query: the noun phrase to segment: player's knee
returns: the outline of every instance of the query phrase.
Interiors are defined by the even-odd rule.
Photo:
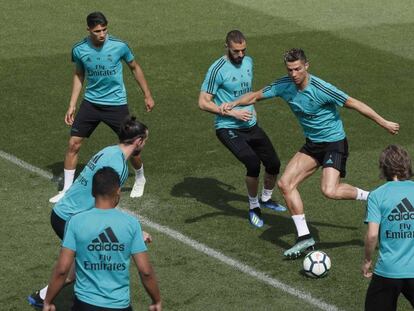
[[[285,179],[283,177],[277,181],[277,185],[280,190],[283,194],[287,194],[291,192],[293,189],[292,185]]]
[[[247,176],[254,177],[258,177],[260,174],[260,160],[257,158],[254,157],[250,157],[245,159],[244,163],[247,170]]]
[[[327,185],[322,185],[321,188],[322,192],[324,196],[330,199],[336,199],[338,198],[336,188],[335,186]]]
[[[81,147],[82,143],[81,141],[74,140],[70,139],[69,141],[68,148],[68,152],[73,153],[78,153]]]

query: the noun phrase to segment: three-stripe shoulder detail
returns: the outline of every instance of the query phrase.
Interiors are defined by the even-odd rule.
[[[311,79],[311,85],[315,87],[322,92],[340,102],[344,102],[348,99],[345,96],[325,86],[320,82],[314,79]]]
[[[122,183],[123,185],[126,180],[128,176],[128,172],[127,163],[128,162],[124,161],[121,175],[120,176],[121,185]]]
[[[125,44],[130,50],[130,48],[127,42],[118,38],[111,36],[109,36],[108,39],[110,41],[122,43]]]
[[[84,39],[78,42],[73,45],[72,50],[73,50],[77,47],[87,42],[87,38],[84,38]]]
[[[121,42],[127,44],[126,42],[116,37],[109,35],[108,38],[109,40],[114,41]]]
[[[214,87],[214,83],[216,79],[217,75],[219,71],[224,65],[226,61],[224,58],[222,58],[215,64],[211,71],[211,74],[208,83],[207,89],[207,93],[208,93],[212,94]]]
[[[285,76],[275,81],[269,85],[264,88],[263,91],[264,92],[265,92],[269,90],[274,86],[284,84],[288,84],[292,83],[292,79],[288,76]]]

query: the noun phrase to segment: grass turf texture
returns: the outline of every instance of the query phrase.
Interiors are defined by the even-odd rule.
[[[213,117],[197,109],[199,88],[209,65],[222,54],[224,36],[229,29],[240,28],[248,37],[248,52],[255,60],[255,87],[259,88],[285,73],[281,60],[282,52],[295,45],[304,48],[312,62],[310,71],[369,104],[388,119],[400,122],[402,131],[395,138],[353,111],[341,110],[350,145],[347,182],[370,190],[378,185],[377,159],[380,151],[389,143],[403,144],[414,155],[411,97],[414,93],[409,73],[414,65],[413,34],[407,32],[412,16],[403,3],[341,1],[337,3],[326,1],[311,6],[299,2],[297,11],[279,1],[242,1],[241,5],[224,1],[129,2],[123,5],[77,1],[57,6],[45,1],[20,1],[3,5],[3,23],[11,27],[1,27],[0,59],[2,114],[0,144],[3,150],[57,175],[61,173],[68,134],[63,120],[70,94],[72,65],[70,61],[70,46],[85,36],[85,16],[90,11],[101,10],[108,16],[110,33],[128,41],[145,72],[157,105],[153,113],[145,113],[142,98],[127,68],[125,74],[130,108],[150,129],[150,139],[143,155],[148,183],[145,196],[138,201],[124,197],[126,205],[152,220],[175,229],[253,267],[345,310],[361,309],[368,282],[361,277],[359,271],[362,258],[364,203],[336,201],[324,199],[319,190],[319,172],[301,186],[310,228],[320,242],[318,248],[328,253],[332,260],[331,276],[322,280],[308,280],[299,273],[301,261],[283,261],[282,252],[294,242],[294,228],[289,216],[265,211],[265,228],[256,231],[248,226],[243,168],[214,137]],[[47,199],[57,191],[54,185],[22,171],[1,160],[2,175],[1,196],[5,204],[2,209],[2,245],[8,245],[1,257],[7,269],[0,287],[2,305],[20,311],[25,304],[24,297],[48,278],[58,245],[50,227]],[[249,309],[252,295],[256,310],[284,309],[303,310],[305,304],[221,265],[161,235],[154,233],[157,242],[152,248],[167,310]],[[260,124],[267,132],[278,151],[284,166],[303,142],[302,133],[288,107],[279,100],[260,103],[257,108]],[[81,149],[80,164],[85,163],[94,152],[116,141],[115,135],[102,124]],[[44,249],[29,254],[23,251],[40,242]],[[15,251],[11,245],[27,245]],[[402,309],[407,306],[402,298]]]

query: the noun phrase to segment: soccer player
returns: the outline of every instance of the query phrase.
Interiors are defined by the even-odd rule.
[[[387,121],[366,104],[348,95],[334,86],[313,75],[308,72],[309,64],[303,50],[295,48],[285,52],[284,61],[288,75],[279,79],[262,89],[245,95],[232,103],[224,104],[221,110],[226,111],[240,105],[250,105],[260,100],[276,97],[281,97],[286,101],[297,118],[304,131],[306,141],[302,148],[295,154],[288,164],[278,183],[290,212],[297,231],[297,241],[295,245],[284,252],[285,257],[296,258],[305,250],[314,246],[316,242],[311,235],[306,222],[303,203],[298,190],[299,184],[314,173],[322,165],[321,191],[327,198],[336,199],[346,199],[367,200],[368,192],[340,181],[346,175],[346,162],[348,155],[348,144],[342,122],[337,107],[344,107],[352,109],[372,120],[392,134],[398,134],[399,124]]]
[[[65,123],[71,127],[71,135],[66,153],[64,164],[64,183],[63,190],[49,200],[51,203],[55,203],[61,199],[73,182],[78,158],[78,154],[84,139],[89,137],[101,121],[108,125],[117,134],[121,123],[129,114],[125,85],[123,80],[122,61],[126,62],[134,77],[144,94],[145,105],[148,112],[153,109],[154,103],[151,93],[141,68],[134,58],[132,51],[125,42],[108,34],[108,22],[105,16],[100,12],[95,12],[87,15],[87,23],[89,36],[73,46],[72,53],[72,61],[75,65],[73,79],[72,92],[68,109],[65,116]],[[131,162],[136,171],[136,179],[130,197],[139,197],[143,195],[145,179],[141,157],[139,155],[131,157]],[[75,115],[77,101],[86,78],[86,85],[84,97],[79,112]]]
[[[93,208],[95,199],[92,195],[92,180],[96,171],[103,167],[108,166],[112,168],[119,174],[121,187],[124,184],[128,176],[128,159],[132,156],[137,156],[144,147],[148,136],[148,130],[146,126],[135,119],[135,117],[127,117],[121,125],[119,133],[119,144],[117,145],[106,147],[93,156],[70,188],[65,193],[62,199],[57,202],[51,212],[51,224],[53,229],[59,238],[63,240],[66,223],[73,215],[80,213]],[[41,307],[47,291],[47,286],[41,290],[36,292],[28,297],[29,303],[34,306]],[[69,277],[66,283],[73,283],[73,272]]]
[[[372,277],[366,296],[365,310],[386,311],[396,310],[398,297],[401,291],[414,307],[414,182],[410,180],[413,175],[411,160],[407,151],[396,145],[390,145],[381,153],[379,164],[381,175],[387,182],[370,193],[367,206],[367,213],[365,221],[368,225],[365,241],[365,254],[362,269],[363,275],[368,278]],[[379,239],[379,254],[374,273],[371,273],[372,257]]]
[[[80,214],[75,215],[69,220],[58,260],[52,274],[43,307],[44,311],[56,310],[52,302],[63,286],[74,260],[76,264],[76,275],[74,303],[72,310],[81,311],[132,310],[130,303],[130,290],[129,273],[130,257],[132,257],[138,269],[143,284],[152,301],[149,310],[161,310],[161,298],[155,274],[149,260],[139,221],[135,218],[115,208],[120,201],[121,182],[118,174],[113,168],[105,167],[98,170],[93,177],[92,194],[95,198],[95,208]]]
[[[222,56],[211,65],[204,80],[199,97],[199,107],[203,110],[215,114],[215,123],[216,135],[223,145],[229,149],[237,159],[245,165],[247,171],[245,179],[249,198],[249,220],[253,226],[263,227],[260,205],[282,212],[286,209],[271,199],[277,175],[280,168],[280,162],[273,146],[266,134],[257,124],[256,113],[253,106],[241,109],[236,109],[221,113],[220,104],[234,100],[252,90],[253,68],[253,60],[246,55],[246,40],[243,34],[236,29],[228,33],[226,39],[226,55]],[[259,201],[258,192],[259,177],[261,162],[265,168],[263,191]]]

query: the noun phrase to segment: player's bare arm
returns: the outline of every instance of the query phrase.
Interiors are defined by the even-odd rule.
[[[74,121],[74,118],[76,109],[76,105],[83,86],[85,76],[84,74],[84,70],[77,67],[76,66],[74,72],[73,76],[72,91],[69,106],[67,111],[65,115],[65,123],[68,125],[72,125]]]
[[[138,63],[134,60],[130,62],[129,61],[128,65],[134,76],[134,77],[142,91],[144,95],[144,99],[147,112],[151,112],[155,105],[154,99],[153,101],[152,95],[149,88],[143,72],[141,68]]]
[[[67,248],[62,247],[59,256],[58,260],[54,269],[49,283],[47,293],[44,301],[44,305],[43,310],[54,310],[52,303],[53,300],[57,295],[63,286],[74,260],[75,252]]]
[[[199,99],[199,107],[201,110],[209,112],[215,114],[226,116],[230,116],[243,121],[248,121],[252,118],[252,114],[250,111],[244,110],[223,110],[212,101],[213,97],[213,95],[205,92],[200,92]]]
[[[365,253],[364,260],[363,262],[361,271],[364,277],[369,278],[372,276],[371,268],[372,262],[372,255],[374,251],[378,241],[379,224],[373,223],[374,222],[369,222],[367,232],[365,238]]]
[[[223,103],[220,107],[223,112],[226,111],[230,110],[237,106],[242,106],[255,104],[256,102],[261,100],[263,99],[262,90],[261,88],[261,90],[254,92],[250,92],[243,95],[243,96],[232,102],[227,103]]]
[[[152,304],[149,306],[149,310],[160,311],[162,310],[161,299],[159,288],[155,273],[150,263],[147,252],[143,252],[141,253],[137,253],[132,256],[137,267],[143,284],[146,291],[152,300]]]
[[[345,107],[356,110],[357,111],[366,117],[372,120],[385,129],[390,133],[394,135],[399,133],[399,124],[385,119],[376,112],[370,107],[364,103],[354,98],[350,97],[349,97],[345,103]]]

